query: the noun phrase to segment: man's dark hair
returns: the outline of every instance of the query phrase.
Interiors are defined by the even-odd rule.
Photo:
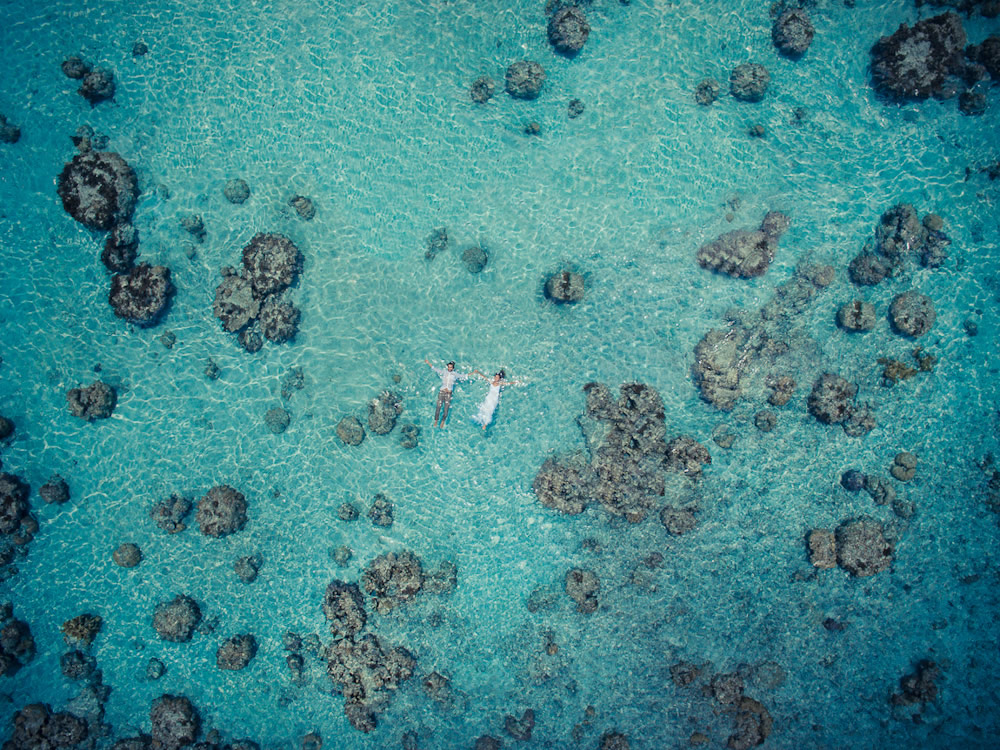
[[[449,366],[455,367],[455,362],[453,361],[451,361],[446,364]]]

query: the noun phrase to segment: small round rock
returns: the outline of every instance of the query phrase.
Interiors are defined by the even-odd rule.
[[[284,409],[280,407],[274,407],[265,413],[265,424],[272,433],[276,434],[280,434],[286,431],[291,421],[289,413]]]
[[[235,178],[228,181],[224,188],[224,196],[230,203],[237,204],[242,204],[250,197],[250,188],[247,182],[240,178]]]
[[[470,246],[463,251],[461,259],[470,273],[477,274],[484,270],[488,261],[488,256],[485,250],[478,246]]]
[[[139,565],[142,560],[142,553],[139,547],[133,543],[122,543],[113,553],[113,561],[119,566],[125,568],[133,568]]]
[[[469,92],[471,100],[478,104],[484,104],[490,100],[494,95],[496,87],[495,83],[489,76],[482,76],[472,83]]]
[[[709,106],[717,100],[721,90],[721,86],[718,81],[711,79],[705,79],[698,84],[694,93],[694,98],[697,104],[704,106]]]
[[[147,679],[153,681],[160,679],[167,671],[164,663],[160,660],[154,657],[149,660],[146,667],[145,674]]]

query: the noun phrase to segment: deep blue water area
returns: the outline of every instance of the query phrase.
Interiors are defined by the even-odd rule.
[[[87,612],[103,619],[89,652],[109,689],[98,748],[151,730],[150,707],[161,694],[186,695],[222,744],[246,737],[266,749],[298,747],[314,731],[328,748],[470,748],[485,734],[510,747],[597,748],[605,732],[620,731],[634,750],[727,745],[738,710],[711,697],[713,677],[736,673],[773,722],[763,747],[804,749],[998,746],[998,488],[988,486],[1000,448],[1000,211],[1000,184],[985,171],[1000,158],[1000,91],[986,83],[986,113],[963,115],[954,98],[890,103],[872,88],[870,47],[882,36],[946,9],[893,0],[807,2],[816,37],[800,60],[781,56],[772,43],[769,4],[742,0],[596,0],[583,4],[592,32],[577,56],[558,55],[547,40],[544,1],[137,0],[133,2],[0,1],[0,113],[22,130],[16,143],[0,143],[0,408],[16,429],[0,446],[1,469],[27,482],[38,532],[0,584],[0,596],[30,628],[37,653],[0,682],[0,738],[12,737],[14,714],[34,702],[62,712],[86,683],[62,675],[63,622]],[[666,438],[694,437],[712,457],[697,481],[667,472],[663,503],[698,504],[694,530],[671,535],[654,510],[636,524],[594,505],[574,516],[541,505],[532,484],[546,459],[587,450],[584,384],[648,384],[663,398]],[[429,572],[444,560],[457,565],[457,585],[379,613],[367,595],[368,631],[417,659],[413,676],[385,694],[374,732],[353,729],[323,661],[306,650],[302,680],[291,679],[285,633],[333,640],[321,603],[331,581],[358,582],[375,558],[409,549]],[[160,323],[142,328],[114,316],[100,254],[106,235],[73,221],[55,188],[82,125],[135,169],[140,260],[169,267],[176,293]],[[212,313],[222,266],[239,266],[243,249],[258,232],[284,234],[302,251],[302,271],[287,295],[302,312],[296,339],[248,354]],[[724,412],[702,399],[691,370],[703,335],[755,315],[806,266],[831,265],[833,281],[772,327],[792,348],[775,360],[756,359],[736,408]],[[895,204],[939,215],[951,244],[939,269],[911,260],[877,287],[852,285],[847,268]],[[894,548],[891,567],[867,578],[812,566],[806,535],[864,516],[882,525]],[[792,220],[765,275],[744,280],[700,268],[695,252],[725,231],[756,228],[772,209]],[[165,534],[149,512],[174,492],[195,502],[222,483],[240,490],[248,504],[246,528],[218,539],[201,534],[192,510],[185,532]],[[808,413],[811,384],[825,371],[846,377],[878,419],[870,433],[854,438]],[[446,430],[431,426],[439,380],[423,359],[512,376],[488,431],[470,422],[488,384],[475,380],[457,385]],[[198,602],[207,623],[188,643],[161,640],[152,626],[154,608],[182,593]],[[366,423],[370,402],[388,389],[403,402],[396,429],[350,447],[335,432],[345,415]],[[919,340],[897,334],[888,322],[891,300],[911,288],[932,299],[937,320]],[[59,67],[71,54],[115,72],[115,97],[92,106]],[[66,392],[100,378],[119,392],[112,417],[88,422],[69,413]],[[503,92],[506,67],[521,58],[541,62],[547,78],[537,100],[518,100]],[[727,93],[730,70],[747,61],[765,65],[772,80],[761,103],[740,102]],[[931,699],[894,707],[890,698],[923,659],[938,666]],[[260,648],[244,670],[217,669],[219,644],[236,633],[252,633]],[[885,478],[899,497],[895,508],[839,484],[847,468]],[[593,572],[601,583],[595,612],[580,612],[563,587],[572,568]],[[583,301],[559,306],[544,296],[544,280],[564,268],[584,276]],[[874,330],[851,334],[836,325],[837,309],[856,298],[875,305]],[[769,406],[764,377],[789,374],[797,385],[787,405]],[[1000,21],[975,13],[961,17],[970,44],[1000,32]],[[70,500],[46,504],[38,491],[54,473],[67,479]],[[379,492],[395,506],[392,526],[374,526],[366,513]],[[504,717],[535,711],[530,741],[511,738]],[[233,561],[256,553],[263,562],[252,584],[237,578]],[[142,564],[120,568],[111,554],[124,541],[140,546]],[[693,92],[705,77],[723,84],[717,102],[700,107]],[[468,90],[481,75],[498,83],[492,100],[476,105]],[[909,482],[889,476],[900,451],[918,458]],[[460,258],[470,245],[487,251],[487,267],[473,275]],[[917,371],[887,385],[882,359],[905,363]],[[223,187],[237,177],[251,186],[244,204],[229,202]],[[286,432],[273,434],[264,415],[279,406],[291,416]],[[427,238],[445,226],[449,246],[428,260]],[[701,664],[700,677],[682,687],[671,666]],[[432,671],[449,680],[447,701],[424,687]],[[296,194],[310,198],[316,215],[307,221],[288,202]],[[401,445],[403,424],[421,428],[417,448]],[[205,223],[202,243],[182,225],[194,213]],[[762,409],[777,415],[772,431],[755,426]],[[167,667],[161,678],[146,676],[151,657]],[[338,516],[345,501],[361,512],[352,522]],[[585,104],[580,117],[567,116],[571,99]],[[937,358],[920,372],[917,356]]]

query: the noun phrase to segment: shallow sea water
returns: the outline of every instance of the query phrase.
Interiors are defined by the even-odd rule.
[[[471,747],[481,734],[503,735],[504,715],[536,710],[532,747],[596,747],[601,733],[617,728],[639,750],[684,746],[696,730],[723,748],[732,726],[698,690],[674,687],[668,668],[677,661],[710,662],[717,673],[752,666],[746,693],[766,704],[775,722],[767,748],[993,747],[998,733],[997,518],[986,507],[978,460],[998,449],[998,187],[975,169],[997,159],[995,90],[985,117],[965,118],[952,101],[886,106],[867,83],[870,44],[919,14],[905,2],[819,2],[812,12],[817,37],[802,61],[781,59],[771,45],[767,5],[745,1],[593,3],[589,43],[572,61],[554,54],[546,41],[543,3],[403,2],[27,2],[3,2],[1,112],[23,129],[20,143],[0,147],[0,412],[18,425],[2,465],[37,488],[56,471],[68,479],[73,499],[62,507],[31,500],[41,530],[1,594],[31,626],[39,653],[17,676],[0,678],[0,724],[30,701],[61,707],[79,690],[59,673],[62,622],[85,611],[105,619],[93,652],[111,690],[105,713],[116,739],[149,730],[149,703],[162,693],[186,694],[226,740],[249,737],[268,748],[291,747],[312,730],[334,748],[396,748],[409,730],[428,748]],[[582,447],[583,385],[592,380],[655,386],[666,404],[668,437],[691,434],[713,454],[698,489],[702,511],[695,532],[671,538],[655,517],[632,526],[597,509],[569,518],[539,505],[530,484],[545,458]],[[386,616],[370,615],[371,630],[414,653],[418,666],[368,736],[351,729],[329,679],[314,666],[304,687],[290,683],[282,633],[329,633],[320,605],[330,580],[356,580],[373,557],[409,548],[429,567],[446,558],[458,564],[458,586],[449,597],[426,595]],[[140,258],[169,265],[178,292],[163,324],[134,330],[110,312],[101,241],[63,212],[54,184],[82,123],[104,134],[140,175]],[[833,264],[837,280],[791,323],[799,343],[784,364],[800,385],[770,434],[752,425],[766,394],[752,393],[727,415],[701,401],[690,374],[695,344],[733,308],[756,310],[807,261]],[[296,342],[245,354],[210,313],[219,270],[259,231],[286,233],[305,255],[304,271],[292,295],[303,316]],[[888,208],[901,201],[943,216],[952,244],[949,262],[858,291],[845,270]],[[804,534],[858,515],[875,516],[899,536],[893,569],[866,580],[810,568]],[[785,211],[793,222],[767,275],[747,282],[705,272],[693,261],[697,247],[730,228],[755,226],[770,208]],[[247,529],[220,540],[159,531],[148,515],[153,502],[177,491],[195,499],[218,482],[239,487],[251,504]],[[914,344],[891,333],[885,314],[892,297],[912,285],[934,298],[939,318],[920,344],[940,358],[935,371],[885,389],[877,357],[905,357]],[[522,377],[528,385],[507,390],[488,433],[469,422],[486,384],[461,384],[446,431],[430,428],[438,382],[423,357]],[[804,403],[813,378],[830,368],[857,383],[880,423],[866,438],[854,439],[809,417]],[[405,399],[402,420],[422,427],[419,448],[403,450],[397,430],[351,449],[336,439],[335,425],[388,387]],[[908,522],[837,484],[846,467],[884,474],[900,449],[920,457],[916,479],[897,488],[918,510]],[[539,60],[549,76],[539,100],[471,103],[467,86],[521,58]],[[694,85],[746,61],[762,62],[773,75],[767,99],[754,106],[723,96],[709,109],[693,104]],[[192,595],[219,627],[185,645],[160,642],[150,624],[154,606],[180,593]],[[941,694],[917,722],[894,716],[886,699],[919,659],[942,664]],[[121,395],[112,419],[86,425],[65,409],[66,390],[93,381],[97,364]],[[92,109],[58,67],[72,53],[115,70],[117,97]],[[588,295],[574,307],[553,307],[541,294],[545,276],[568,265],[585,273]],[[561,592],[564,575],[575,565],[596,571],[601,581],[601,608],[586,616]],[[248,669],[227,674],[213,665],[222,638],[251,631],[261,647]],[[883,316],[872,333],[850,337],[833,324],[837,307],[860,294]],[[378,491],[396,505],[391,529],[336,518],[345,499],[365,512]],[[450,677],[457,701],[445,708],[426,696],[419,678],[434,669]],[[232,572],[234,558],[255,552],[265,559],[258,580],[247,587]],[[132,571],[113,565],[110,552],[124,540],[140,544],[145,561]],[[484,273],[469,275],[458,256],[472,242],[491,254]],[[447,252],[425,261],[425,238],[441,225],[453,240]],[[253,195],[239,207],[222,197],[226,179],[247,179]],[[263,413],[281,404],[292,414],[287,433],[271,435]],[[194,211],[205,219],[207,241],[195,246],[179,222]],[[280,383],[294,366],[303,368],[306,386],[283,402]],[[525,603],[538,586],[558,593],[552,608],[530,613]],[[294,193],[312,197],[318,214],[306,223],[286,203]],[[966,19],[972,43],[1000,30],[997,20]],[[739,435],[729,451],[710,440],[719,424]],[[159,682],[143,678],[154,655],[168,666]],[[577,96],[587,105],[583,117],[567,119],[566,105]],[[342,544],[354,551],[343,568],[329,554]],[[222,368],[217,382],[202,375],[209,356]],[[653,551],[665,558],[656,570],[639,565]],[[824,629],[827,616],[849,623],[842,633]],[[170,351],[158,341],[165,328],[178,336]],[[131,57],[137,38],[150,45],[147,56]],[[541,124],[540,137],[522,134],[528,120]],[[754,122],[767,128],[763,140],[746,135]]]

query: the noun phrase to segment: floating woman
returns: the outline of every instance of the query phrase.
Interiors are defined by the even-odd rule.
[[[473,373],[490,382],[489,390],[484,400],[480,403],[477,413],[471,418],[485,430],[493,420],[494,414],[499,402],[501,390],[505,387],[511,385],[522,385],[522,381],[506,380],[505,371],[501,369],[491,378],[478,370],[474,370]]]

